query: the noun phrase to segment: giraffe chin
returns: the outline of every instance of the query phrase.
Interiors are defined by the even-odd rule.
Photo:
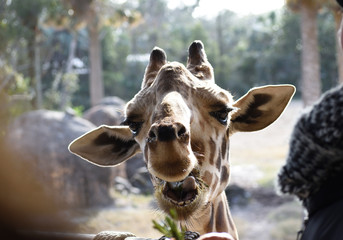
[[[156,198],[161,209],[168,213],[169,213],[171,209],[177,210],[176,211],[180,220],[186,220],[197,210],[199,210],[199,207],[206,205],[206,192],[207,187],[199,177],[198,171],[194,170],[183,180],[176,182],[167,182],[159,179],[160,182],[156,188],[155,193]]]

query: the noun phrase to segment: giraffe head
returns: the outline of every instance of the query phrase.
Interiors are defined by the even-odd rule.
[[[155,195],[161,209],[167,212],[172,208],[176,210],[180,219],[186,221],[203,209],[223,192],[229,181],[230,169],[228,152],[230,135],[238,131],[256,131],[264,128],[277,119],[287,105],[294,94],[295,88],[290,85],[268,86],[253,89],[240,99],[235,101],[230,93],[215,84],[212,66],[208,61],[201,41],[195,41],[190,45],[187,66],[177,62],[167,62],[165,52],[159,48],[154,48],[150,56],[150,61],[146,69],[141,89],[127,105],[125,113],[126,119],[121,126],[101,126],[73,141],[70,145],[70,151],[95,164],[102,166],[111,166],[119,164],[128,159],[138,152],[143,152],[145,162],[155,188]]]

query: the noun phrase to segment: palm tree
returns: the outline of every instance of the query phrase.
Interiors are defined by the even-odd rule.
[[[302,49],[302,53],[301,57],[302,63],[301,70],[302,76],[301,87],[300,87],[302,95],[303,102],[305,106],[311,105],[314,102],[320,97],[321,93],[320,65],[320,60],[318,44],[317,19],[317,15],[318,11],[323,5],[327,0],[286,0],[287,7],[294,11],[299,13],[301,17],[301,27]]]

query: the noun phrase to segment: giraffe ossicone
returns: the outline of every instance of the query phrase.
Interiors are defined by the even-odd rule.
[[[121,163],[139,152],[143,152],[145,162],[155,189],[155,194],[159,207],[168,214],[171,209],[176,209],[180,224],[188,230],[200,232],[202,234],[210,232],[228,232],[236,239],[238,239],[236,228],[231,217],[227,200],[224,191],[228,184],[230,175],[229,152],[229,137],[234,133],[240,131],[255,131],[265,128],[279,117],[290,101],[295,91],[295,87],[291,85],[270,85],[251,89],[246,95],[235,101],[230,93],[215,84],[213,69],[207,58],[202,41],[195,41],[189,47],[187,65],[176,62],[167,62],[167,56],[163,50],[156,47],[152,50],[149,63],[145,72],[141,89],[126,106],[125,113],[125,120],[122,126],[101,126],[94,130],[87,133],[73,141],[69,147],[70,151],[84,159],[100,166],[113,166]]]

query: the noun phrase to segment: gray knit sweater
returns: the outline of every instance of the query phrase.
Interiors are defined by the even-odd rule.
[[[286,163],[281,169],[278,175],[278,182],[281,192],[296,195],[301,201],[319,190],[321,186],[331,179],[339,175],[343,175],[343,85],[340,86],[325,93],[319,101],[311,108],[302,114],[294,128],[290,143],[290,147]]]

